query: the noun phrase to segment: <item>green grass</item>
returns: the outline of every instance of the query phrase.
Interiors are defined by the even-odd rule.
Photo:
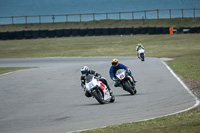
[[[169,62],[171,63],[169,63],[171,68],[176,71],[179,75],[181,75],[185,78],[196,79],[194,80],[200,81],[200,50],[198,54],[197,52],[197,55],[192,55],[184,56],[172,61]]]
[[[119,125],[110,126],[105,128],[100,128],[92,130],[84,131],[80,132],[83,133],[199,133],[200,129],[200,119],[199,121],[200,113],[200,108],[195,108],[193,110],[179,114],[174,115],[165,117],[159,118],[152,120],[145,121],[132,123],[127,123]]]
[[[3,68],[0,68],[0,74],[2,74],[14,71],[25,69],[31,69],[28,67],[7,67],[9,68],[5,67],[1,67]]]
[[[170,67],[177,73],[183,77],[193,79],[200,83],[200,34],[176,34],[174,35],[144,35],[110,36],[97,36],[57,38],[32,39],[28,40],[14,40],[0,41],[0,58],[13,58],[36,57],[56,57],[61,56],[67,57],[78,56],[82,57],[93,56],[136,56],[135,48],[138,43],[142,43],[146,50],[146,56],[151,57],[170,57],[175,58],[174,60],[169,62]],[[147,121],[117,125],[99,129],[84,131],[87,133],[95,132],[99,133],[103,133],[107,132],[112,133],[136,132],[141,133],[186,133],[199,133],[200,129],[200,106],[190,111],[170,116]],[[174,26],[178,27],[185,26],[200,26],[199,19],[186,19],[166,20],[162,21],[152,20],[143,22],[141,21],[102,21],[83,23],[69,23],[69,25],[63,24],[56,24],[52,26],[52,24],[30,25],[11,25],[3,27],[1,26],[1,30],[19,30],[23,29],[27,30],[34,29],[47,29],[70,28],[79,28],[112,27],[149,26]],[[4,68],[0,68],[1,74],[2,72]],[[10,71],[6,67],[6,72]]]
[[[73,56],[136,56],[135,48],[137,43],[141,43],[145,46],[146,50],[146,56],[157,57],[175,57],[193,55],[199,52],[200,48],[199,49],[200,34],[177,34],[175,35],[138,35],[116,36],[96,36],[78,37],[56,38],[35,39],[25,40],[27,39],[21,40],[14,40],[0,41],[0,58],[14,58],[19,57],[17,58],[26,57],[43,57],[68,56],[66,57]]]

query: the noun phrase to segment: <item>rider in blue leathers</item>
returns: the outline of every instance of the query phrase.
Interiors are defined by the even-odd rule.
[[[110,78],[114,81],[116,82],[114,84],[115,88],[116,87],[120,86],[120,83],[117,81],[115,81],[115,76],[115,72],[116,74],[117,70],[122,69],[128,70],[127,71],[129,75],[130,76],[131,76],[134,82],[135,83],[136,83],[136,79],[135,81],[134,79],[131,72],[128,67],[122,64],[118,63],[118,59],[113,59],[112,62],[112,66],[110,68],[109,75],[110,73]]]

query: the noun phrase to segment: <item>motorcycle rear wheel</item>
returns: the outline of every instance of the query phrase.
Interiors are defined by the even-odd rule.
[[[115,97],[113,96],[111,96],[111,98],[110,103],[111,103],[115,101]]]
[[[141,61],[144,61],[144,54],[142,52],[141,57]]]

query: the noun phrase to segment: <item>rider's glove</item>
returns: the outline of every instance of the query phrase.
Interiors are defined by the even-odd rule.
[[[131,73],[131,72],[128,68],[127,71],[126,69],[127,73]]]
[[[111,79],[114,81],[116,81],[116,78],[114,77]]]
[[[81,80],[85,80],[85,76],[81,76]]]
[[[95,76],[101,78],[101,75],[99,73],[95,73]]]
[[[95,71],[94,70],[90,70],[90,74],[95,74]]]

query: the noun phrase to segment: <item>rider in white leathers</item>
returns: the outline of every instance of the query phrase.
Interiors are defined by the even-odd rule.
[[[139,58],[139,53],[138,52],[139,48],[140,48],[144,49],[143,45],[140,43],[138,43],[137,47],[136,45],[136,50],[138,58]]]
[[[110,93],[111,96],[112,94],[112,92],[105,78],[103,76],[102,78],[100,74],[95,72],[96,71],[90,70],[89,69],[87,66],[83,66],[81,69],[81,75],[82,73],[81,79],[81,83],[82,89],[83,87],[85,91],[85,89],[85,78],[88,74],[92,74],[97,77],[99,77],[99,80],[103,82],[107,87]],[[87,91],[86,90],[85,93],[86,98],[87,97],[91,97],[91,94]]]

